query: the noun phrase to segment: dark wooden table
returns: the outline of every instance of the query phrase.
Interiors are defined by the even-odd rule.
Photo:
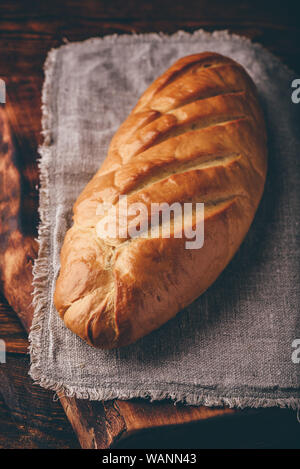
[[[41,141],[40,128],[40,103],[44,61],[49,48],[61,45],[65,39],[73,41],[115,33],[147,32],[160,31],[171,33],[180,29],[192,31],[202,27],[208,31],[225,29],[248,37],[269,49],[300,75],[300,17],[294,2],[239,1],[209,0],[182,1],[170,0],[134,1],[130,0],[106,1],[79,0],[42,2],[32,1],[0,1],[0,77],[5,80],[9,97],[6,110],[12,132],[15,137],[14,145],[16,149],[14,163],[19,172],[11,171],[11,181],[20,177],[21,195],[13,191],[14,184],[5,188],[7,200],[1,200],[1,176],[0,181],[0,206],[1,218],[0,235],[0,263],[3,267],[0,286],[4,296],[0,298],[0,337],[6,341],[8,354],[6,365],[0,364],[0,448],[18,447],[37,448],[41,447],[62,448],[78,447],[78,441],[59,402],[53,401],[53,394],[33,385],[27,374],[29,364],[26,335],[7,300],[12,303],[25,328],[29,326],[31,294],[30,285],[32,263],[36,253],[36,246],[32,239],[37,235],[38,175],[36,162],[38,145]],[[251,439],[245,430],[269,424],[271,429],[273,418],[283,430],[269,439],[268,446],[289,446],[295,437],[294,427],[295,415],[289,411],[261,411],[247,416],[247,424],[241,417],[236,425],[236,442],[243,431],[247,442]],[[14,252],[21,251],[12,266],[5,263],[4,248],[7,242],[9,217],[5,217],[5,204],[19,195],[21,207],[18,223],[22,228],[22,238],[16,237],[13,241]],[[137,420],[143,427],[150,418],[163,424],[160,405],[145,409],[144,403],[136,403],[134,408],[125,404],[117,411],[126,417],[126,427],[136,428]],[[182,434],[176,437],[170,428],[167,438],[158,432],[157,438],[167,446],[176,446],[176,441],[182,441]],[[112,426],[116,410],[113,405],[107,414],[111,417],[111,426],[119,438],[123,428],[116,429]],[[217,433],[223,431],[223,423],[215,420],[213,433],[217,444]],[[25,287],[20,289],[20,275],[17,270],[22,267]],[[142,440],[154,445],[153,438],[145,435],[139,444],[143,446]],[[193,428],[190,441],[197,445]],[[209,410],[199,410],[199,414],[209,415]],[[262,435],[259,445],[267,444]],[[213,445],[212,441],[205,440],[206,446]],[[106,428],[107,441],[112,437]],[[63,406],[68,410],[68,402]]]
[[[33,385],[28,375],[29,359],[27,352],[28,344],[26,334],[14,311],[9,307],[4,298],[0,296],[0,336],[5,339],[7,351],[6,364],[0,364],[0,448],[24,448],[28,449],[39,448],[79,448],[79,443],[65,414],[59,402],[53,400],[53,393]]]

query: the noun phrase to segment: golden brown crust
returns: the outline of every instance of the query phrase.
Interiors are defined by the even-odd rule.
[[[242,67],[230,59],[214,53],[203,53],[180,59],[150,86],[112,140],[106,160],[79,197],[74,207],[74,224],[66,236],[61,254],[61,269],[55,292],[55,305],[67,326],[90,344],[102,348],[113,348],[131,343],[160,326],[207,289],[226,266],[238,248],[250,226],[263,191],[267,167],[265,126],[256,95],[255,86]],[[185,238],[174,238],[174,226],[170,239],[154,238],[115,238],[110,242],[97,236],[96,225],[99,220],[99,208],[109,202],[118,208],[120,195],[127,195],[128,205],[142,201],[149,210],[152,203],[205,202],[205,241],[202,248],[193,250],[185,249]],[[194,217],[189,222],[194,226]]]

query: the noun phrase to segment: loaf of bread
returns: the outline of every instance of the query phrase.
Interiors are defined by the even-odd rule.
[[[245,70],[237,62],[218,54],[209,52],[184,57],[175,63],[146,90],[131,113],[112,139],[107,157],[102,166],[85,188],[74,205],[74,223],[66,235],[61,253],[61,268],[55,290],[55,306],[68,328],[93,346],[108,349],[129,344],[156,329],[203,293],[216,279],[229,262],[239,247],[249,228],[262,195],[266,176],[267,163],[266,134],[264,120],[257,98],[255,86]],[[109,238],[101,238],[96,228],[100,218],[105,216],[107,208],[117,206],[125,194],[128,205],[141,202],[148,208],[154,203],[204,203],[204,245],[197,249],[187,249],[185,235],[178,236],[178,225],[172,220],[170,237],[137,236],[133,237],[116,235]],[[193,212],[188,223],[195,228],[195,219]]]

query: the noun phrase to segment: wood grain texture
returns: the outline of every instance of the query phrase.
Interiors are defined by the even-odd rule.
[[[41,141],[40,107],[43,76],[43,65],[48,49],[61,45],[65,38],[70,41],[82,40],[89,37],[115,33],[148,32],[174,32],[180,29],[191,31],[202,27],[209,31],[225,29],[246,36],[268,48],[300,74],[299,16],[295,7],[288,8],[283,1],[263,2],[256,0],[241,2],[230,0],[225,5],[222,0],[161,1],[155,0],[141,2],[130,0],[105,1],[87,0],[83,2],[78,0],[43,2],[13,0],[0,2],[0,77],[6,80],[8,96],[7,104],[0,109],[1,132],[0,155],[0,271],[1,289],[28,331],[32,319],[31,297],[32,263],[38,251],[36,246],[38,194],[37,148]],[[223,409],[195,408],[174,405],[168,402],[152,403],[141,401],[87,402],[61,396],[61,402],[70,421],[78,436],[81,446],[85,448],[105,448],[115,444],[127,435],[148,427],[155,427],[201,419],[211,421],[211,417],[230,412]],[[0,316],[7,339],[9,351],[17,355],[16,362],[10,362],[20,373],[19,386],[14,384],[14,379],[9,370],[0,369],[3,382],[9,382],[13,391],[11,395],[20,396],[20,388],[30,386],[27,375],[28,363],[25,351],[27,345],[25,336],[11,328],[14,320],[6,317],[5,307]],[[19,436],[15,443],[16,447],[43,445],[66,447],[75,443],[63,439],[58,421],[51,421],[51,404],[40,419],[45,423],[44,430],[31,439],[31,426],[18,423],[16,429]],[[13,421],[0,422],[3,433],[13,434]],[[33,414],[40,399],[32,394],[32,399],[26,401]],[[8,406],[1,401],[0,406],[6,413]],[[7,444],[0,435],[0,448]],[[44,398],[50,400],[51,393],[45,391]],[[22,408],[18,413],[22,420]]]
[[[79,448],[79,443],[70,425],[59,402],[53,400],[53,393],[34,385],[28,375],[29,360],[28,351],[28,343],[25,331],[15,313],[0,295],[0,338],[6,342],[6,364],[0,364],[0,448],[24,448],[28,449],[41,448]]]
[[[4,298],[0,296],[0,338],[5,340],[6,350],[7,353],[16,353],[24,355],[27,355],[28,351],[28,343],[27,336],[23,328],[22,328],[19,320],[12,308],[6,303]]]
[[[1,187],[0,216],[1,220],[0,229],[0,262],[1,266],[0,279],[3,293],[19,316],[25,327],[29,328],[31,321],[32,309],[31,311],[32,293],[31,283],[32,279],[32,268],[33,260],[37,254],[37,244],[35,240],[37,216],[32,214],[37,210],[37,205],[33,204],[26,174],[30,172],[30,166],[23,170],[24,164],[22,149],[18,147],[18,142],[14,139],[9,123],[11,117],[15,118],[15,114],[11,113],[10,100],[3,110],[3,106],[0,110],[0,171]],[[22,132],[13,132],[21,140]],[[29,157],[31,153],[24,153]]]

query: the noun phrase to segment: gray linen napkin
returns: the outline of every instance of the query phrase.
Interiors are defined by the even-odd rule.
[[[41,188],[40,201],[39,255],[34,268],[34,298],[35,312],[31,335],[31,377],[42,386],[82,398],[99,399],[146,397],[157,400],[167,398],[191,404],[245,406],[279,406],[300,407],[300,366],[294,340],[300,337],[299,305],[300,249],[299,245],[300,219],[300,168],[299,107],[291,101],[293,74],[267,51],[245,39],[224,32],[210,33],[199,31],[191,35],[181,32],[171,36],[151,34],[136,36],[114,36],[66,45],[50,52],[45,67],[46,76],[43,94],[43,125],[45,141],[40,151]],[[102,351],[91,348],[64,326],[53,306],[53,292],[59,268],[59,253],[66,230],[71,224],[73,202],[105,158],[110,139],[148,85],[179,57],[208,50],[220,52],[235,59],[245,67],[256,83],[267,119],[269,143],[269,168],[265,193],[254,222],[247,237],[234,259],[211,288],[205,294],[161,328],[133,345],[115,351]]]

